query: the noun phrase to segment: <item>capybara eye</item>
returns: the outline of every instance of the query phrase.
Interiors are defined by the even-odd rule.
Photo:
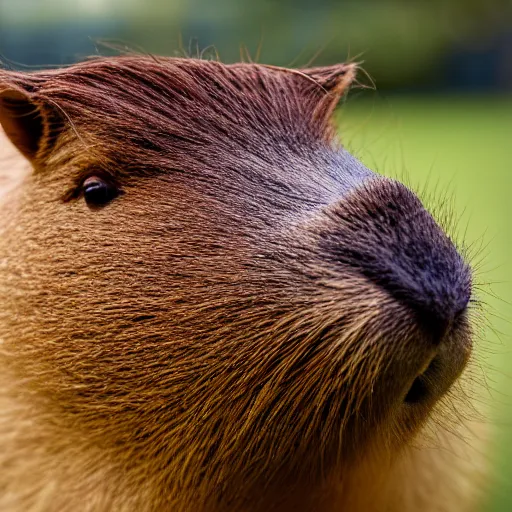
[[[84,181],[82,187],[84,197],[87,204],[93,206],[99,206],[107,204],[119,194],[119,189],[112,183],[98,176],[91,176]]]

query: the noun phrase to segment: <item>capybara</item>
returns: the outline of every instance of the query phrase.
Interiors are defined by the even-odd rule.
[[[485,470],[480,423],[473,414],[468,366],[472,345],[472,271],[458,249],[412,191],[399,182],[372,173],[337,142],[332,113],[356,75],[354,63],[295,70],[249,63],[227,65],[213,61],[127,55],[91,60],[60,69],[34,72],[0,71],[0,123],[16,154],[1,159],[5,190],[0,198],[0,507],[1,511],[342,512],[382,511],[421,512],[475,510]]]

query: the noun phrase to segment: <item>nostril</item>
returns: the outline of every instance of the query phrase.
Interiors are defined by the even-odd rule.
[[[427,310],[416,310],[416,315],[418,324],[432,339],[435,344],[440,343],[450,329],[452,322],[448,315],[439,314],[438,312]]]
[[[407,306],[415,312],[417,322],[421,329],[430,336],[434,344],[439,344],[449,332],[465,314],[469,302],[470,292],[465,290],[456,297],[450,297],[450,298],[439,296],[433,301],[409,300],[404,301]]]

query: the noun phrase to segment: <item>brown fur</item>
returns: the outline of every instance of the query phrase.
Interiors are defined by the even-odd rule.
[[[0,509],[7,511],[223,511],[473,511],[486,463],[479,447],[483,435],[478,422],[471,420],[470,379],[460,378],[442,398],[410,410],[401,403],[414,378],[431,353],[409,309],[354,269],[340,273],[319,244],[334,228],[333,219],[352,208],[356,217],[366,197],[406,192],[381,177],[357,186],[318,171],[339,167],[330,115],[355,74],[354,64],[296,71],[251,64],[224,65],[200,60],[126,57],[93,60],[64,69],[27,74],[0,71],[0,119],[10,138],[30,162],[32,171],[21,173],[21,156],[3,167],[20,182],[2,195],[0,267]],[[87,208],[79,191],[84,178],[92,173],[113,180],[125,193],[103,208]],[[470,334],[467,325],[452,335],[451,358],[466,358]],[[367,172],[354,159],[342,160],[357,174]],[[437,229],[426,216],[423,230]],[[348,190],[347,200],[339,200],[342,187]]]

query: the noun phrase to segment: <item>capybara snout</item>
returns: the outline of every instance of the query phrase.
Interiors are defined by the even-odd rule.
[[[420,394],[417,388],[413,393],[416,405],[423,400],[431,404],[434,397],[439,398],[461,372],[470,354],[471,344],[467,315],[467,309],[471,293],[471,271],[452,242],[437,224],[414,194],[400,183],[379,177],[367,180],[347,197],[327,207],[326,212],[328,219],[318,231],[321,252],[341,276],[361,276],[386,294],[386,300],[381,301],[378,328],[383,335],[384,350],[390,350],[388,362],[393,367],[392,378],[395,382],[410,378],[410,371],[418,375],[428,368],[430,378],[422,381]],[[393,365],[393,353],[399,354],[397,365]],[[409,363],[415,360],[415,364],[408,369]],[[357,309],[357,300],[351,304]],[[390,299],[397,303],[389,306]],[[410,393],[405,402],[412,400]]]

